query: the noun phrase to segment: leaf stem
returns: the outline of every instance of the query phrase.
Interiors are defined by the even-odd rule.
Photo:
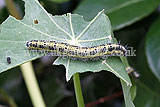
[[[112,100],[118,97],[122,96],[123,92],[122,94],[122,91],[117,92],[112,94],[113,95],[102,97],[96,100],[85,105],[86,107],[90,107],[95,106],[99,104],[103,103],[107,101]]]
[[[21,19],[22,18],[20,14],[16,8],[15,4],[14,4],[13,0],[5,0],[6,2],[7,9],[9,13],[13,16],[18,19]]]
[[[24,79],[25,82],[30,96],[31,97],[31,101],[32,101],[34,107],[46,107],[46,106],[42,97],[40,90],[38,86],[38,83],[36,79],[32,65],[32,64],[33,63],[29,62],[27,63],[26,63],[20,66],[21,68]]]
[[[33,102],[34,107],[46,107],[46,106],[43,99],[38,85],[34,72],[32,65],[32,63],[30,62],[27,63],[20,66],[20,67],[22,71],[22,72],[26,85],[31,98],[32,104]],[[14,4],[13,0],[6,0],[7,10],[8,8],[9,13],[13,16],[18,19],[21,19],[22,18],[20,14],[16,8],[15,4]]]
[[[76,98],[78,107],[84,107],[84,102],[82,93],[81,88],[79,76],[79,73],[77,73],[73,75],[73,78],[75,90]]]

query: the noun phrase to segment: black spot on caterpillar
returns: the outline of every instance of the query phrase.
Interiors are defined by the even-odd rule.
[[[135,71],[136,70],[131,67],[129,65],[127,68],[126,66],[126,71],[131,77],[136,79],[139,78],[140,74],[139,73]]]
[[[51,52],[55,54],[53,55],[60,56],[68,56],[72,58],[73,59],[80,59],[84,61],[92,60],[103,59],[109,56],[126,56],[127,51],[124,46],[120,45],[121,44],[116,44],[110,43],[97,46],[88,47],[84,47],[72,45],[66,43],[62,43],[53,41],[39,40],[32,40],[28,42],[27,43],[26,45],[29,50],[36,50],[40,51]]]
[[[10,64],[11,64],[11,58],[9,57],[7,57],[7,63]]]

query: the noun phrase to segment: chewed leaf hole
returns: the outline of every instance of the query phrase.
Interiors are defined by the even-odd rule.
[[[34,20],[34,24],[38,24],[40,22],[37,20],[38,19]]]

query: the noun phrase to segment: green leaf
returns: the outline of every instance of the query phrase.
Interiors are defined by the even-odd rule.
[[[57,60],[54,64],[58,64],[58,65],[62,64],[65,65],[66,69],[66,80],[68,81],[71,77],[71,76],[77,72],[81,72],[80,73],[88,71],[98,72],[102,70],[106,70],[110,71],[116,75],[117,77],[122,78],[123,78],[124,81],[129,85],[131,84],[129,80],[129,82],[125,80],[127,80],[127,78],[125,76],[123,71],[125,71],[123,67],[123,65],[119,59],[117,58],[108,58],[106,62],[100,61],[85,62],[72,60],[68,59],[65,60],[61,58],[62,59]]]
[[[135,107],[132,101],[133,96],[132,98],[131,95],[131,91],[130,93],[131,86],[127,86],[124,81],[120,80],[121,82],[122,87],[123,91],[124,98],[125,102],[125,106],[128,107]]]
[[[160,35],[159,37],[160,33],[160,25],[159,27],[160,23],[160,16],[154,23],[151,27],[148,33],[147,32],[146,43],[146,52],[147,58],[149,65],[149,66],[154,74],[157,78],[160,82],[160,69],[159,71],[160,67],[160,44],[159,39],[160,41]]]
[[[79,15],[75,14],[70,14],[59,16],[52,16],[41,6],[37,0],[25,0],[25,15],[23,20],[17,20],[11,16],[1,25],[0,42],[1,47],[0,52],[1,65],[0,71],[4,71],[8,69],[37,58],[43,55],[41,54],[38,55],[33,52],[30,52],[26,47],[26,42],[34,39],[41,40],[53,40],[81,46],[92,46],[109,43],[113,43],[113,39],[111,35],[112,32],[110,22],[107,16],[102,11],[98,13],[96,17],[94,17],[92,21],[88,22],[84,21],[83,17]],[[67,59],[58,58],[54,64],[61,64],[65,65],[66,69],[66,77],[68,81],[74,73],[79,72],[94,71],[94,72],[102,70],[106,70],[110,71],[123,80],[128,84],[126,85],[132,85],[122,63],[118,57],[110,57],[105,61],[101,60],[97,61],[92,61],[88,62],[78,61]],[[11,57],[12,63],[7,65],[6,59],[7,55]],[[33,22],[38,20],[38,24]]]
[[[147,60],[145,54],[144,43],[142,40],[140,47],[139,45],[139,49],[136,51],[138,52],[137,55],[136,67],[140,74],[140,77],[138,81],[136,81],[137,87],[137,95],[134,101],[136,106],[139,107],[147,107],[145,106],[152,107],[159,107],[160,103],[159,104],[160,94],[160,83],[153,73],[149,68],[148,63],[147,65]]]
[[[137,95],[134,102],[135,102],[136,107],[159,107],[160,105],[160,101],[159,103],[160,99],[160,94],[158,94],[152,91],[152,89],[147,87],[147,86],[139,81],[138,83],[137,81]]]
[[[148,63],[147,62],[147,58],[145,54],[146,53],[144,48],[145,46],[144,42],[141,42],[141,45],[140,45],[138,50],[136,51],[138,52],[137,55],[137,59],[136,64],[137,64],[136,66],[138,67],[136,67],[140,74],[141,75],[139,79],[141,82],[153,91],[158,94],[159,93],[160,95],[160,83],[158,79],[157,77],[156,79],[156,77],[149,67]],[[150,81],[147,80],[152,80]]]
[[[130,93],[131,95],[132,100],[133,102],[136,96],[137,90],[136,84],[133,80],[132,82],[132,86],[130,90]]]
[[[148,15],[152,12],[157,8],[159,4],[159,0],[83,0],[80,5],[74,10],[74,13],[77,13],[81,15],[85,16],[85,19],[90,20],[95,16],[97,12],[103,9],[105,9],[105,12],[109,17],[111,21],[113,29],[116,30],[120,29],[133,23],[143,18]]]

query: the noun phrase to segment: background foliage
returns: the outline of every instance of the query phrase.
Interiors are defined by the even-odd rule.
[[[84,16],[85,21],[91,20],[98,12],[104,8],[106,13],[109,17],[111,21],[113,28],[115,37],[120,40],[123,45],[127,44],[135,49],[136,49],[136,57],[128,57],[131,66],[133,66],[141,75],[139,79],[134,81],[137,87],[137,94],[135,98],[134,102],[137,107],[146,107],[144,106],[156,107],[160,106],[160,72],[159,70],[160,66],[159,62],[160,56],[160,43],[159,45],[160,37],[160,21],[159,10],[158,6],[160,2],[159,0],[95,0],[40,0],[41,5],[50,13],[54,15],[59,14],[60,15],[69,12],[76,13]],[[59,107],[64,106],[68,107],[68,105],[75,107],[76,105],[72,80],[67,83],[65,79],[65,70],[64,66],[52,66],[52,62],[56,59],[53,57],[43,57],[32,62],[37,76],[44,99],[48,107],[58,106]],[[98,73],[94,73],[88,72],[80,75],[83,93],[86,104],[96,100],[102,97],[108,96],[114,93],[122,90],[120,84],[119,80],[114,74],[107,72],[103,71]],[[6,72],[1,73],[0,78],[0,96],[0,105],[14,105],[14,101],[15,101],[18,106],[31,106],[32,104],[28,95],[28,93],[21,74],[19,67],[9,70]],[[4,0],[0,0],[0,24],[7,18],[9,14],[9,10],[7,10],[7,6]],[[120,97],[104,102],[96,106],[113,106],[120,107],[123,103],[123,98],[121,95]],[[19,0],[13,0],[17,8],[23,17],[24,14],[24,2]],[[12,101],[8,99],[10,99],[14,100]]]

